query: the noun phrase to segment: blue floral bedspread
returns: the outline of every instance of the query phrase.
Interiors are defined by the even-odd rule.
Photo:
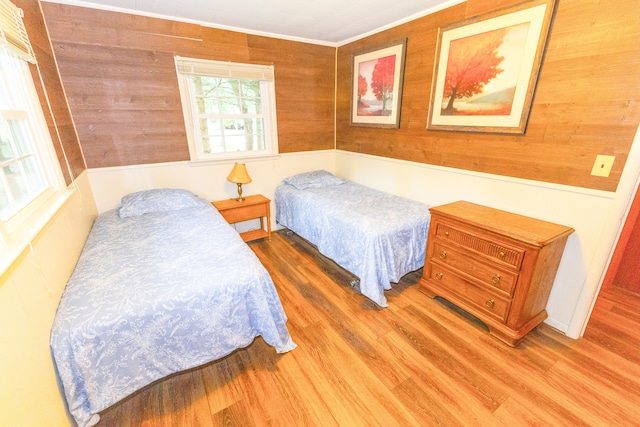
[[[286,352],[296,347],[286,327],[287,319],[271,278],[256,256],[209,203],[196,207],[121,218],[115,209],[97,217],[76,267],[63,293],[52,328],[51,349],[70,411],[80,426],[92,426],[100,420],[98,413],[139,389],[170,374],[202,365],[249,345],[259,335],[278,352]]]
[[[430,215],[427,205],[345,180],[343,184],[312,187],[303,189],[284,183],[275,190],[276,221],[317,246],[319,251],[359,278],[360,292],[381,306],[387,306],[384,290],[391,289],[390,282],[396,283],[403,276],[424,266],[424,262]]]

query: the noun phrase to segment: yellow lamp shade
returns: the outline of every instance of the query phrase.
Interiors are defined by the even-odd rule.
[[[247,172],[246,165],[242,163],[235,163],[235,164],[227,179],[229,181],[237,184],[238,196],[235,200],[241,201],[245,199],[242,196],[242,184],[247,184],[252,182],[252,180]]]

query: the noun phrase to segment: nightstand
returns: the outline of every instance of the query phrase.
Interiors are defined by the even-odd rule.
[[[270,200],[262,195],[252,195],[246,197],[241,201],[230,199],[212,202],[212,204],[230,224],[255,219],[260,219],[260,229],[243,232],[239,234],[243,239],[246,242],[266,237],[271,241]],[[266,217],[266,230],[264,220]]]

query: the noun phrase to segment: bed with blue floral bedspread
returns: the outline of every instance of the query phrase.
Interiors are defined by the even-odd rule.
[[[159,189],[133,193],[122,198],[121,207],[98,215],[75,269],[67,284],[57,310],[51,333],[51,349],[70,412],[81,427],[95,425],[99,420],[99,412],[154,381],[176,372],[200,366],[249,345],[259,335],[280,354],[296,347],[286,327],[287,319],[271,278],[256,256],[211,204],[185,190]]]
[[[276,217],[277,222],[317,246],[318,251],[358,277],[360,292],[384,308],[388,305],[383,291],[390,289],[392,283],[397,283],[402,276],[423,267],[430,217],[428,205],[367,187],[348,180],[341,179],[323,169],[295,175],[284,179],[275,191]]]

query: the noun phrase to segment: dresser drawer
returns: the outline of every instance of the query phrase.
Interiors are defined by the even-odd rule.
[[[494,265],[484,263],[473,258],[463,250],[459,250],[452,247],[436,242],[434,246],[433,258],[464,274],[471,276],[488,285],[504,293],[505,297],[512,297],[518,277],[516,273],[509,272],[498,268]]]
[[[521,267],[524,251],[520,249],[510,247],[475,235],[462,229],[457,228],[441,222],[436,223],[435,235],[446,241],[455,243],[488,258],[512,267],[519,271]]]
[[[267,216],[267,211],[266,204],[257,204],[252,206],[250,205],[242,205],[235,209],[231,209],[220,211],[221,215],[230,223],[239,222],[246,220]]]
[[[511,302],[495,294],[481,288],[476,285],[461,278],[442,265],[431,263],[430,274],[429,281],[435,286],[441,288],[444,297],[448,293],[454,294],[458,298],[473,306],[478,310],[495,318],[502,322],[506,320],[509,310]]]

